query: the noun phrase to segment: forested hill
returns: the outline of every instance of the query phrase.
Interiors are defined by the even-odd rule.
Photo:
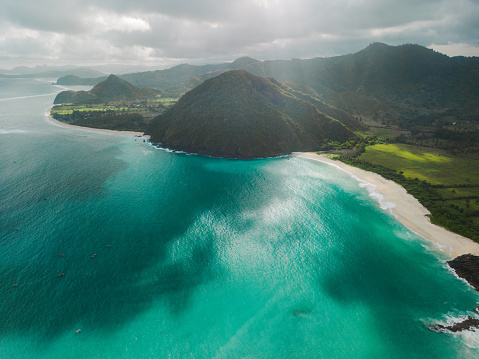
[[[152,120],[146,133],[151,135],[151,141],[161,146],[176,150],[217,157],[240,158],[251,158],[268,157],[286,154],[296,151],[316,151],[328,141],[336,141],[343,142],[356,137],[351,131],[339,122],[321,113],[312,105],[283,90],[278,82],[255,76],[244,70],[231,70],[204,82],[183,96],[174,107]]]
[[[272,77],[311,97],[319,105],[318,100],[353,116],[374,119],[383,123],[395,125],[402,119],[410,119],[418,115],[443,112],[447,110],[459,110],[467,116],[476,114],[479,107],[479,58],[449,57],[422,46],[409,44],[398,46],[391,46],[380,43],[374,43],[358,53],[327,58],[258,61],[247,56],[230,63],[199,66],[182,64],[169,69],[121,75],[121,78],[138,87],[152,87],[161,90],[166,97],[178,97],[201,82],[229,70],[236,69],[243,69],[255,75],[267,78]],[[101,79],[93,79],[63,78],[58,81],[63,84],[97,84]]]
[[[418,114],[443,112],[448,109],[463,109],[463,111],[474,111],[479,105],[479,58],[449,57],[422,46],[409,44],[398,46],[390,46],[380,43],[374,43],[358,53],[328,58],[316,58],[305,60],[281,60],[246,62],[248,71],[259,76],[272,77],[283,82],[291,82],[302,87],[304,92],[345,111],[355,116],[374,117],[383,117],[387,122],[396,123],[399,117],[410,117]]]
[[[54,100],[54,104],[68,103],[77,104],[107,103],[114,101],[134,101],[140,99],[150,98],[158,94],[158,91],[150,88],[139,88],[132,85],[126,81],[114,75],[110,75],[107,79],[98,84],[89,91],[63,91],[58,94]]]
[[[356,54],[327,59],[318,70],[317,75],[311,77],[308,81],[313,88],[325,87],[339,93],[350,91],[358,91],[394,106],[401,106],[414,105],[417,107],[434,106],[451,107],[462,106],[479,101],[479,58],[466,59],[461,57],[452,58],[418,45],[389,46],[381,43],[375,43]]]

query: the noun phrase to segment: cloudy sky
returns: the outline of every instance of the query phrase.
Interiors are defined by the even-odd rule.
[[[448,55],[479,56],[479,0],[194,0],[0,0],[0,68],[11,68],[18,65],[64,64],[92,65],[109,63],[138,64],[166,66],[183,62],[194,63],[209,63],[232,60],[245,55],[260,59],[283,59],[341,55],[356,52],[373,42],[382,42],[392,45],[414,43],[429,47]]]

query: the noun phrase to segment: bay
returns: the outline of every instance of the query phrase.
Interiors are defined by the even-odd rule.
[[[0,358],[227,358],[236,357],[269,358],[470,358],[479,356],[478,333],[446,334],[428,330],[428,324],[454,321],[476,308],[479,295],[447,269],[444,256],[388,215],[350,175],[322,164],[294,157],[248,161],[229,160],[178,154],[158,150],[141,139],[59,127],[48,122],[45,115],[59,89],[48,81],[28,79],[1,79],[0,90]]]

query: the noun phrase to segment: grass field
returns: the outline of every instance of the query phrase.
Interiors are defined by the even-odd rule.
[[[104,112],[108,110],[117,111],[124,111],[128,110],[128,107],[122,107],[111,105],[72,105],[64,104],[66,105],[58,105],[53,107],[51,113],[57,113],[63,115],[71,114],[75,111],[85,112],[93,111]]]
[[[52,108],[51,112],[52,114],[69,115],[73,113],[73,111],[86,112],[124,111],[123,112],[139,113],[146,117],[151,117],[156,113],[153,113],[152,109],[156,109],[159,105],[166,107],[170,107],[176,103],[178,99],[174,98],[156,98],[142,101],[141,104],[134,104],[127,106],[122,102],[115,103],[101,104],[74,105],[70,104],[57,105]],[[161,112],[164,108],[163,107],[157,111]]]
[[[168,107],[174,105],[178,100],[178,98],[156,98],[158,99],[150,100],[152,102],[160,103],[165,106]]]
[[[434,148],[414,146],[405,144],[377,144],[367,147],[364,153],[360,155],[359,160],[391,169],[403,174],[406,178],[424,181],[433,185],[435,193],[428,200],[430,211],[434,206],[437,219],[436,223],[462,234],[479,241],[479,160],[464,155],[460,156],[454,155],[443,150]]]
[[[407,134],[410,132],[396,129],[394,129],[386,127],[376,127],[370,126],[368,132],[367,130],[367,135],[376,136],[380,139],[384,140],[389,139],[393,139],[402,134]]]
[[[445,151],[438,149],[413,146],[402,144],[379,144],[367,147],[365,152],[360,157],[360,159],[376,164],[403,172],[406,177],[415,178],[426,181],[432,184],[455,185],[479,185],[479,161],[465,156],[455,156]]]

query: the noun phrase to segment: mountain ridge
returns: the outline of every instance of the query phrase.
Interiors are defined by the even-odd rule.
[[[131,84],[115,75],[111,74],[106,79],[95,86],[89,91],[63,91],[58,94],[54,100],[54,104],[66,103],[81,104],[106,103],[113,101],[132,101],[140,99],[149,98],[153,97],[159,93],[156,90],[148,88],[139,88]]]
[[[339,122],[321,113],[312,105],[282,90],[277,83],[254,75],[244,70],[232,70],[207,80],[187,93],[169,110],[151,121],[146,133],[151,135],[151,141],[163,147],[185,152],[220,157],[245,159],[271,157],[288,154],[295,151],[310,151],[317,150],[329,140],[344,142],[357,136]]]
[[[197,79],[208,78],[232,69],[243,69],[255,75],[267,78],[272,77],[283,83],[293,83],[311,88],[314,92],[316,99],[343,110],[356,117],[375,118],[380,117],[387,123],[396,123],[400,117],[416,116],[416,111],[420,114],[443,112],[450,109],[468,108],[479,103],[479,57],[450,57],[419,45],[409,44],[392,46],[381,43],[373,43],[357,53],[326,58],[318,57],[309,59],[269,60],[261,61],[246,56],[229,63],[202,66],[183,64],[175,66],[170,69],[122,75],[121,77],[136,86],[141,87],[146,86],[153,87],[165,92],[172,88],[185,89],[179,95],[190,89],[198,83]],[[95,84],[92,79],[89,84]]]

